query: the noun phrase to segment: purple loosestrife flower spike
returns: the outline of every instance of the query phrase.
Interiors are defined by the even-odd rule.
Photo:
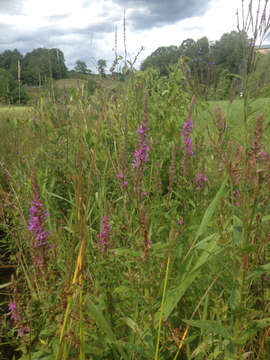
[[[123,173],[119,173],[118,175],[117,173],[117,177],[121,182],[121,184],[123,187],[127,187],[128,186],[128,182],[125,180],[124,175]]]
[[[30,208],[30,212],[29,227],[28,226],[29,231],[33,233],[35,241],[34,242],[34,247],[37,247],[48,246],[47,239],[48,232],[45,231],[45,223],[46,219],[49,215],[45,210],[39,198],[31,201],[32,205]]]
[[[100,251],[102,255],[107,248],[108,248],[109,244],[109,237],[111,229],[111,227],[109,223],[109,219],[107,215],[103,216],[101,221],[102,227],[101,231],[99,234],[100,242],[99,240]]]
[[[29,329],[27,327],[25,328],[21,326],[18,316],[17,307],[15,302],[10,302],[9,306],[10,314],[11,319],[14,321],[15,325],[18,330],[18,337],[22,337],[25,333],[29,332]]]
[[[12,313],[16,308],[16,304],[12,302],[9,304],[9,309]]]
[[[186,121],[183,125],[182,130],[182,139],[184,146],[181,147],[184,148],[185,148],[186,152],[191,156],[193,155],[192,146],[192,142],[191,135],[193,128],[193,123],[191,119],[189,118],[188,117]]]
[[[201,189],[203,186],[205,182],[207,182],[208,179],[207,179],[206,175],[200,172],[196,175],[195,180],[196,183],[197,181],[198,185],[196,189],[197,191],[201,190]]]
[[[178,225],[181,226],[183,225],[183,219],[181,216],[178,221]]]
[[[148,121],[144,124],[142,122],[137,130],[138,136],[138,144],[137,148],[134,152],[134,159],[132,165],[133,168],[139,168],[141,164],[146,163],[148,160],[148,156],[147,154],[150,150],[148,137],[147,139],[147,132],[151,131],[150,130]]]

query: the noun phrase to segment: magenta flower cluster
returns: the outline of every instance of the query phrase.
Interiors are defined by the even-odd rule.
[[[233,194],[233,201],[235,206],[238,207],[239,205],[239,201],[241,197],[241,191],[238,189],[234,191]]]
[[[142,122],[137,130],[138,136],[138,147],[134,152],[134,157],[132,165],[133,168],[139,168],[142,164],[147,162],[148,161],[148,157],[147,153],[150,151],[149,142],[147,135],[147,133],[150,130],[148,121],[144,124]]]
[[[30,208],[30,212],[29,227],[28,226],[29,231],[33,233],[34,237],[34,247],[39,247],[48,246],[47,240],[48,234],[49,233],[45,231],[45,223],[46,219],[49,215],[44,209],[40,199],[36,199],[38,200],[33,200],[31,201],[32,205]]]
[[[128,182],[126,181],[123,173],[119,173],[118,175],[117,173],[117,178],[121,181],[121,185],[124,187],[127,187],[128,186]]]
[[[111,228],[111,227],[109,223],[109,219],[107,215],[103,216],[101,221],[102,227],[102,229],[100,233],[99,234],[100,241],[99,242],[100,251],[103,255],[105,249],[107,249],[109,245],[109,239]]]
[[[185,145],[181,147],[184,148],[185,148],[188,155],[189,154],[191,156],[193,155],[192,146],[192,140],[191,135],[193,128],[193,123],[191,119],[189,117],[183,125],[182,130],[182,140],[184,144]]]
[[[15,302],[11,302],[9,305],[10,314],[11,318],[15,323],[18,329],[18,336],[21,337],[26,333],[30,331],[29,330],[27,327],[23,327],[19,325],[19,321],[18,316],[17,307]]]
[[[207,179],[206,175],[200,172],[196,175],[195,180],[195,181],[198,185],[196,189],[197,191],[201,190],[201,189],[203,186],[205,182],[207,182],[208,179]]]

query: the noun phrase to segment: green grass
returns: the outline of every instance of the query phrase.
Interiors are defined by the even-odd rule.
[[[153,73],[135,73],[125,85],[125,90],[118,88],[112,93],[110,85],[115,86],[111,79],[103,80],[108,86],[99,87],[93,95],[82,97],[80,89],[69,98],[59,97],[55,103],[48,97],[42,97],[33,115],[31,108],[3,108],[0,124],[0,133],[5,135],[1,141],[0,170],[0,204],[1,228],[6,235],[0,241],[1,247],[9,256],[8,265],[17,265],[12,286],[6,285],[9,293],[3,299],[6,314],[0,327],[3,340],[21,351],[20,360],[32,359],[137,360],[199,359],[238,360],[251,353],[250,359],[266,360],[270,350],[268,337],[269,317],[268,303],[269,247],[269,178],[270,172],[269,153],[269,99],[259,99],[252,103],[242,101],[205,103],[195,99],[174,81],[183,77],[179,67],[175,67],[171,77],[165,82]],[[40,204],[35,214],[46,234],[49,246],[34,246],[36,235],[29,230],[29,208],[40,198],[48,216],[44,217]],[[144,150],[149,157],[133,168],[135,155]],[[182,140],[191,135],[194,155],[188,154]],[[7,306],[10,301],[16,304],[16,318],[12,319]],[[182,131],[189,113],[195,128]],[[63,88],[74,83],[69,80],[58,83]],[[218,104],[223,118],[218,120],[215,110]],[[257,117],[260,111],[265,114],[261,124]],[[247,126],[244,126],[244,109],[247,113]],[[23,331],[23,338],[17,336],[18,331]]]
[[[33,108],[30,106],[19,106],[11,105],[9,106],[0,106],[0,112],[4,113],[5,112],[9,112],[22,113],[27,112]]]

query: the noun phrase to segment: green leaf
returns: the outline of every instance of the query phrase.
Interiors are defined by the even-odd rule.
[[[267,264],[260,266],[259,266],[256,268],[251,272],[249,274],[247,278],[247,280],[251,280],[252,278],[252,280],[256,278],[261,276],[261,275],[265,273],[269,273],[270,269],[270,263],[267,263]]]
[[[219,202],[225,191],[225,187],[228,179],[228,177],[226,177],[221,186],[215,197],[212,201],[210,205],[208,207],[204,215],[198,230],[195,237],[195,242],[205,231],[210,222],[210,221]]]
[[[139,257],[143,256],[143,253],[140,251],[136,251],[128,249],[122,249],[118,248],[120,249],[111,249],[110,251],[116,254],[117,255],[127,255],[133,257]]]
[[[165,302],[164,306],[163,315],[163,319],[166,320],[177,305],[180,300],[185,293],[187,289],[195,279],[199,273],[199,271],[195,272],[193,272],[189,274],[182,280],[180,285],[176,288],[168,292]],[[158,325],[159,317],[160,310],[155,314],[155,320],[154,318],[155,325],[155,329]]]
[[[266,318],[260,320],[256,320],[255,323],[258,326],[256,327],[263,328],[270,326],[270,317]]]
[[[111,342],[115,344],[118,350],[122,357],[122,358],[127,359],[127,358],[123,350],[119,345],[115,336],[109,324],[105,318],[102,313],[94,303],[88,297],[87,303],[87,307],[89,311],[94,318],[97,324],[102,330],[106,335],[110,341]]]
[[[128,317],[125,317],[120,319],[121,320],[134,331],[134,333],[139,335],[141,339],[143,338],[143,334],[139,327],[132,319]]]
[[[47,194],[53,197],[63,200],[72,205],[74,205],[73,202],[72,202],[65,198],[57,194],[51,192],[47,192]]]
[[[11,285],[13,283],[11,282],[7,282],[9,283],[1,284],[0,285],[0,289],[2,289]]]
[[[185,323],[195,327],[197,327],[201,329],[207,333],[208,334],[212,333],[223,337],[224,339],[231,340],[231,336],[229,332],[224,326],[220,325],[217,321],[213,320],[184,320]]]
[[[163,318],[166,320],[177,305],[185,293],[188,288],[193,282],[199,274],[199,270],[208,260],[212,255],[216,254],[223,250],[216,244],[216,235],[212,234],[198,244],[199,248],[203,248],[203,252],[196,262],[192,267],[191,263],[192,259],[196,247],[191,248],[191,253],[189,256],[189,260],[185,261],[181,269],[182,275],[180,279],[179,284],[174,290],[168,291],[165,302],[164,307]],[[194,242],[203,234],[207,227],[212,217],[220,199],[223,196],[228,177],[226,177],[221,186],[215,197],[210,204],[207,209],[204,215],[201,223],[197,232]],[[155,328],[158,325],[159,311],[155,315]]]

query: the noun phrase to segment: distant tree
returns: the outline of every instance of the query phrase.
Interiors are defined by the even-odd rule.
[[[193,59],[197,58],[197,54],[198,54],[196,41],[190,38],[188,38],[182,42],[179,48],[180,54],[181,56],[185,56]]]
[[[64,55],[61,50],[57,49],[49,49],[39,48],[34,50],[31,52],[26,54],[23,60],[22,69],[22,78],[24,82],[28,84],[37,85],[41,82],[42,83],[51,77],[54,79],[58,79],[63,78],[67,76],[67,69],[65,65]]]
[[[196,43],[197,51],[197,52],[196,56],[203,60],[203,61],[207,62],[209,61],[210,51],[210,46],[209,41],[207,37],[201,37],[203,38],[198,39]]]
[[[105,77],[105,69],[107,66],[106,60],[102,59],[99,59],[97,63],[99,73],[104,77]]]
[[[87,70],[87,66],[85,62],[80,60],[77,60],[76,63],[74,70],[79,73],[84,74],[88,74],[92,71],[88,69]]]
[[[211,54],[215,62],[219,72],[221,72],[226,68],[230,73],[237,74],[241,73],[241,69],[244,65],[243,61],[244,55],[247,51],[248,45],[248,37],[246,33],[242,32],[232,31],[233,32],[223,34],[222,37],[211,46]]]
[[[257,54],[256,65],[255,71],[254,72],[251,76],[249,84],[250,86],[250,92],[252,96],[257,97],[270,97],[270,74],[269,70],[270,66],[270,54]]]
[[[16,87],[14,78],[12,76],[7,70],[1,68],[0,71],[0,101],[3,103],[8,103],[11,97],[11,94],[15,87]]]
[[[177,46],[171,46],[167,47],[160,47],[157,49],[141,63],[141,70],[145,70],[148,68],[154,67],[159,69],[161,75],[168,75],[169,71],[169,65],[171,65],[177,63],[179,56],[179,50]]]
[[[18,76],[18,61],[22,62],[23,58],[23,55],[16,49],[12,51],[11,50],[7,50],[0,54],[0,68],[4,69],[9,71],[16,80]]]
[[[19,90],[18,82],[17,82],[9,71],[0,68],[0,102],[3,103],[11,103],[11,104],[20,102],[21,103],[26,103],[29,99],[29,97],[25,91],[23,87]]]

